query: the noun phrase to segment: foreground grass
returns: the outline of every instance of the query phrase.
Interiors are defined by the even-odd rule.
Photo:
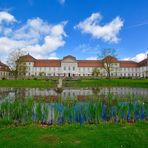
[[[73,80],[65,81],[65,86],[74,87],[92,87],[107,86],[119,86],[134,87],[139,87],[148,88],[148,79],[110,79],[112,80],[104,79],[81,79],[79,80]]]
[[[110,79],[112,80],[104,79],[80,79],[78,80],[64,80],[63,82],[63,86],[68,87],[91,87],[108,86],[118,86],[135,87],[139,87],[148,88],[148,79]],[[42,88],[46,88],[55,87],[57,82],[58,81],[48,80],[0,80],[0,87],[29,87]]]
[[[66,147],[64,148],[70,147],[99,148],[97,147],[110,148],[121,148],[119,147],[128,148],[143,148],[147,147],[148,143],[148,125],[145,121],[140,123],[132,124],[112,124],[106,123],[108,124],[88,125],[84,125],[80,127],[79,125],[68,125],[58,126],[44,127],[36,126],[12,127],[6,127],[0,128],[0,147],[6,148],[12,147],[16,148],[31,147]]]
[[[53,87],[55,82],[50,80],[0,80],[0,87],[27,87],[38,88],[42,88]]]

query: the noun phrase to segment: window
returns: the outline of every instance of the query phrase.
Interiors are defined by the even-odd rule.
[[[73,67],[73,72],[75,69],[75,67]]]
[[[64,70],[66,70],[66,66],[64,66]]]

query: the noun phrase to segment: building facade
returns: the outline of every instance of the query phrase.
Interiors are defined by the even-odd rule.
[[[100,73],[100,74],[102,77],[106,77],[107,75],[107,73],[102,64],[101,61],[95,60],[78,60],[74,57],[70,55],[64,57],[63,59],[55,60],[36,59],[30,55],[29,54],[22,57],[21,56],[22,61],[26,64],[26,74],[24,74],[28,77],[32,77],[30,76],[37,77],[41,76],[50,77],[91,77],[94,69],[99,69]],[[112,60],[111,59],[110,65],[111,71],[110,69],[111,77],[139,77],[144,78],[148,77],[148,58],[147,58],[142,61],[138,63],[133,61],[127,61],[119,60],[115,58],[110,56]]]
[[[0,79],[7,78],[8,78],[10,74],[10,70],[8,66],[0,61]]]

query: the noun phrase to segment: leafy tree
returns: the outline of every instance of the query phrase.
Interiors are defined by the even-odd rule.
[[[92,72],[92,75],[96,77],[102,76],[101,75],[100,70],[98,68],[94,68]]]
[[[46,75],[46,73],[44,72],[40,72],[39,75],[41,78],[45,77]]]

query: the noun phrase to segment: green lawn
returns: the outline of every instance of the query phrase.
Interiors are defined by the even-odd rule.
[[[107,86],[119,86],[134,87],[141,87],[148,88],[148,79],[110,79],[112,80],[104,79],[82,79],[78,80],[68,80],[64,82],[65,84],[65,86],[74,87],[92,87]]]
[[[91,87],[108,86],[119,86],[136,87],[143,87],[148,88],[148,79],[110,79],[112,80],[104,79],[80,79],[78,80],[64,80],[63,84],[64,84],[65,87]],[[0,87],[31,87],[48,88],[56,86],[57,81],[49,80],[0,80]]]
[[[7,148],[11,147],[15,148],[32,147],[38,148],[39,147],[61,147],[67,148],[71,147],[86,148],[123,148],[146,148],[148,145],[148,124],[146,121],[144,122],[133,124],[118,124],[104,123],[96,125],[84,125],[81,127],[78,125],[69,125],[57,126],[47,127],[35,126],[13,127],[1,127],[0,130],[0,147],[3,148]]]
[[[50,80],[0,80],[0,87],[33,87],[31,88],[35,87],[38,88],[36,87],[40,88],[53,87],[53,86],[55,82]]]

